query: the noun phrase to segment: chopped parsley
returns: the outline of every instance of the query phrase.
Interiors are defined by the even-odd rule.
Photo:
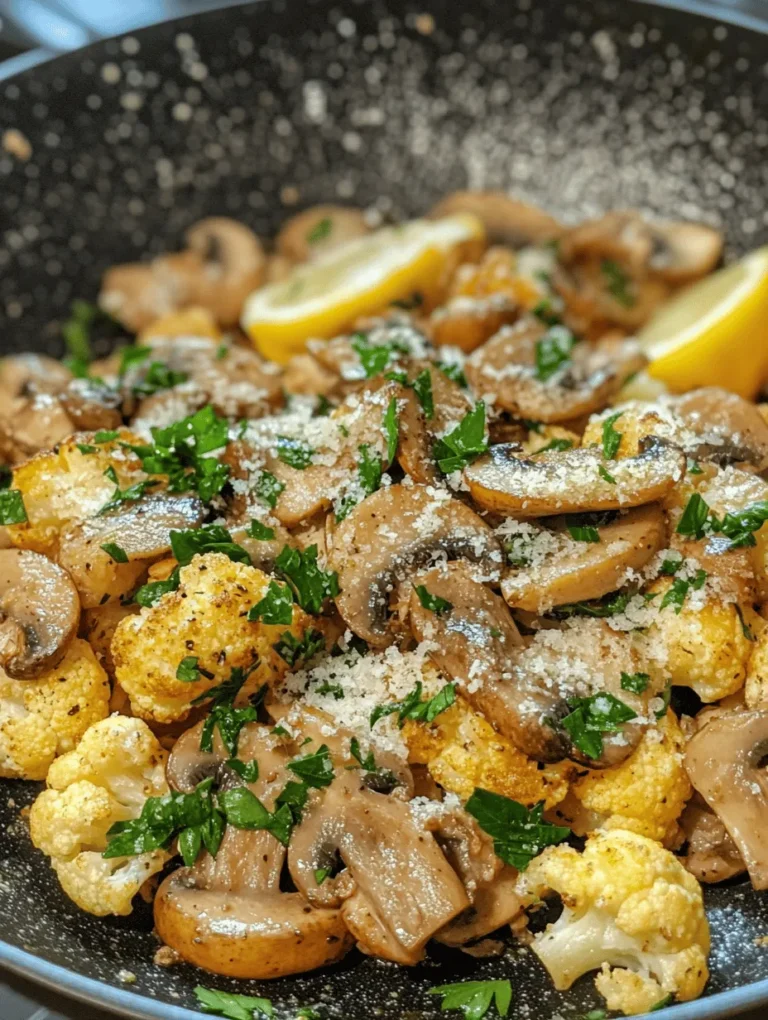
[[[199,1003],[204,1013],[215,1014],[230,1020],[257,1020],[261,1015],[270,1018],[275,1017],[270,999],[250,996],[210,989],[198,985],[194,990]]]
[[[562,725],[570,735],[574,745],[588,757],[595,760],[599,759],[603,752],[603,734],[608,733],[619,732],[623,724],[637,717],[637,713],[623,702],[608,692],[601,692],[590,697],[569,699],[568,704],[574,710],[562,720]]]
[[[598,543],[601,541],[598,529],[592,526],[585,526],[568,524],[567,529],[572,538],[576,541],[588,543]]]
[[[261,541],[268,541],[275,539],[275,533],[274,529],[265,525],[256,519],[252,519],[246,530],[246,535],[251,538]]]
[[[297,776],[310,788],[323,788],[330,785],[335,775],[328,745],[322,744],[318,750],[288,763],[287,768]]]
[[[234,707],[234,701],[251,673],[257,668],[259,663],[257,659],[248,671],[238,667],[233,668],[228,679],[206,691],[191,702],[195,705],[210,700],[210,712],[206,718],[201,732],[200,749],[206,752],[212,752],[214,731],[217,728],[230,757],[236,757],[239,734],[246,723],[258,721],[258,708],[266,692],[266,685],[262,686],[259,691],[249,697],[249,705],[239,708]]]
[[[134,596],[134,601],[140,606],[145,608],[155,605],[163,595],[176,591],[178,589],[180,581],[180,570],[177,566],[167,579],[156,581],[146,583],[137,590]]]
[[[445,474],[450,474],[470,463],[488,450],[488,443],[485,437],[486,405],[481,399],[471,411],[467,413],[452,431],[437,441],[433,453],[440,469]]]
[[[170,542],[173,555],[181,566],[188,565],[196,554],[202,555],[213,552],[222,553],[235,562],[251,565],[250,556],[244,548],[233,541],[231,534],[226,528],[220,525],[208,524],[195,529],[187,529],[170,532]]]
[[[546,382],[562,368],[570,363],[572,350],[577,341],[573,333],[565,327],[560,325],[556,325],[549,328],[542,338],[537,340],[535,346],[535,377],[542,382]]]
[[[303,635],[301,639],[297,639],[291,632],[287,631],[280,635],[279,641],[272,647],[289,666],[293,667],[299,662],[308,660],[325,648],[325,637],[321,632],[313,628],[309,628]]]
[[[601,478],[610,484],[615,485],[617,484],[615,479],[607,470],[602,464],[598,464],[598,472]]]
[[[92,356],[91,351],[90,332],[93,325],[103,314],[95,304],[78,299],[70,304],[70,317],[62,325],[62,334],[67,351],[67,356],[64,360],[64,364],[76,378],[87,378],[89,374],[89,367]]]
[[[543,447],[535,451],[533,455],[537,455],[552,451],[561,452],[573,448],[573,441],[565,438],[553,438]]]
[[[314,875],[315,881],[318,886],[322,885],[325,880],[331,875],[332,869],[328,867],[319,868],[314,871]]]
[[[399,430],[396,398],[392,397],[389,403],[383,419],[382,425],[385,437],[387,441],[387,461],[391,464],[394,460],[397,451],[399,436]]]
[[[453,1010],[461,1010],[466,1020],[482,1020],[493,1004],[498,1017],[507,1017],[512,998],[511,982],[507,979],[502,980],[490,980],[466,981],[438,986],[429,989],[429,994],[444,996],[440,1011]]]
[[[432,388],[432,381],[429,369],[425,367],[416,377],[411,385],[417,397],[427,419],[432,419],[434,415],[434,402]]]
[[[363,757],[358,739],[353,736],[350,741],[350,753],[361,769],[376,779],[379,784],[391,789],[399,784],[393,772],[390,770],[377,766],[374,755],[372,750],[369,750],[368,754]],[[347,766],[347,768],[355,768],[355,766]]]
[[[112,542],[103,544],[99,547],[108,554],[112,558],[114,562],[122,564],[128,563],[128,556],[123,548],[115,543]]]
[[[102,516],[110,513],[118,509],[126,502],[138,502],[152,488],[161,483],[155,479],[147,479],[134,484],[125,489],[121,489],[117,484],[111,498],[98,512],[97,516]],[[111,480],[117,483],[117,477],[112,465],[103,473]]]
[[[438,362],[436,366],[447,378],[456,383],[463,388],[468,388],[468,383],[466,377],[462,369],[458,364],[450,363]]]
[[[675,614],[679,616],[686,597],[691,589],[698,590],[702,588],[706,581],[707,573],[702,569],[698,569],[694,578],[690,580],[678,577],[676,577],[671,586],[664,595],[659,609],[663,609],[670,605],[674,607]]]
[[[709,506],[699,493],[693,493],[690,497],[676,528],[676,533],[696,539],[701,539],[704,535],[709,513]]]
[[[475,818],[482,829],[493,838],[495,854],[509,864],[522,871],[547,846],[560,843],[570,835],[569,828],[548,824],[542,817],[544,803],[540,802],[530,809],[510,798],[481,788],[476,788],[466,804],[466,810]]]
[[[640,672],[632,674],[621,672],[620,683],[622,689],[638,694],[643,693],[648,687],[651,679],[648,674]]]
[[[422,606],[423,607],[438,616],[444,615],[452,610],[453,606],[451,602],[438,596],[431,594],[424,585],[413,585],[414,589]]]
[[[636,299],[630,292],[630,278],[616,261],[609,259],[601,259],[601,271],[605,280],[608,291],[617,303],[626,308],[630,308],[635,305]]]
[[[0,525],[10,525],[26,523],[28,519],[21,491],[17,489],[3,488],[0,491]]]
[[[224,818],[217,806],[211,790],[215,778],[209,777],[199,784],[193,793],[181,793],[174,791],[161,797],[153,797],[146,799],[139,818],[114,823],[107,832],[108,844],[101,856],[107,859],[126,856],[133,856],[168,847],[174,838],[178,837],[179,850],[186,866],[192,866],[203,846],[215,858],[224,832]]]
[[[745,621],[741,607],[736,602],[734,605],[741,624],[742,633],[745,639],[751,642],[756,641],[755,636],[751,629]]]
[[[87,444],[75,443],[76,446],[80,453],[84,455],[89,455],[93,454],[97,452],[97,448],[93,445]]]
[[[164,363],[155,361],[150,364],[142,380],[133,387],[133,392],[136,396],[147,397],[163,390],[170,389],[188,380],[187,373],[173,371]]]
[[[422,681],[417,681],[415,687],[402,701],[388,703],[376,706],[371,713],[369,722],[371,730],[381,718],[397,713],[399,727],[402,728],[406,720],[410,719],[431,724],[438,715],[454,704],[456,684],[448,683],[432,698],[425,701],[421,701],[422,689]]]
[[[292,830],[297,821],[288,805],[281,804],[271,813],[245,785],[222,791],[219,795],[219,803],[228,823],[239,829],[252,830],[266,830],[287,847]],[[300,786],[301,784],[290,784],[286,786]],[[306,803],[306,791],[303,802]]]
[[[201,675],[209,679],[213,679],[213,674],[199,666],[199,658],[196,656],[186,656],[180,662],[176,671],[176,678],[181,681],[187,683],[197,682]]]
[[[673,1004],[675,1000],[675,996],[674,993],[669,993],[651,1007],[649,1012],[654,1012],[659,1011]]]
[[[256,496],[273,510],[277,504],[278,498],[286,486],[277,479],[275,475],[268,471],[262,470],[255,489]]]
[[[351,346],[358,356],[366,378],[370,378],[381,373],[394,362],[399,354],[410,354],[409,347],[397,341],[380,344],[371,344],[365,334],[357,333],[351,338]]]
[[[120,354],[120,362],[117,375],[121,378],[132,368],[144,362],[152,354],[152,348],[148,346],[129,345],[121,349]]]
[[[549,327],[561,325],[563,320],[560,315],[555,311],[551,298],[543,298],[532,310],[532,314],[543,323]]]
[[[119,434],[119,430],[98,430],[93,437],[93,442],[97,444],[103,444],[111,442],[118,438]]]
[[[314,244],[328,238],[332,231],[333,224],[331,218],[325,217],[317,222],[306,234],[306,239],[309,244]]]
[[[358,474],[360,485],[366,496],[378,490],[380,486],[383,472],[383,467],[381,459],[377,454],[371,454],[369,444],[362,444],[359,448],[360,458],[358,462]]]
[[[615,423],[624,413],[620,411],[611,415],[603,422],[602,431],[602,444],[603,454],[606,459],[615,459],[620,446],[623,434],[614,428]]]
[[[304,470],[311,464],[314,450],[301,440],[284,436],[277,436],[277,455],[279,460],[297,470]]]
[[[609,598],[605,597],[598,600],[592,600],[560,605],[553,610],[551,615],[561,618],[567,618],[571,616],[582,616],[594,618],[606,618],[623,613],[636,592],[632,591],[626,591],[614,594]],[[650,596],[644,596],[648,601]]]
[[[247,783],[253,783],[257,781],[259,776],[259,769],[257,760],[253,759],[247,762],[245,762],[237,758],[230,758],[224,763]]]
[[[286,585],[271,579],[267,591],[260,601],[253,605],[248,611],[247,618],[250,622],[260,621],[267,625],[291,625],[293,618],[293,598],[291,589]]]
[[[224,359],[228,354],[230,349],[228,344],[225,342],[221,342],[216,350],[215,359],[216,361],[220,361]]]
[[[703,470],[699,464],[695,459],[689,457],[687,460],[687,468],[688,474],[693,475],[699,475],[703,474]]]
[[[338,596],[339,592],[338,576],[335,571],[325,571],[317,564],[318,550],[317,545],[313,545],[301,551],[285,545],[275,561],[275,570],[284,577],[292,588],[296,600],[302,609],[314,615],[319,615],[326,598]]]

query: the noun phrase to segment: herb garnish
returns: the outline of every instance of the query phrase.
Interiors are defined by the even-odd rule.
[[[591,526],[587,526],[567,524],[567,529],[572,538],[576,541],[588,543],[599,543],[601,539],[597,528]]]
[[[535,343],[535,377],[542,382],[546,382],[571,360],[571,352],[577,341],[573,333],[565,327],[560,325],[555,325],[550,327],[546,333]]]
[[[112,542],[101,544],[100,548],[108,554],[112,558],[115,563],[123,564],[128,563],[128,556],[123,548],[116,543]]]
[[[598,464],[598,472],[601,478],[610,484],[615,485],[617,484],[615,479],[607,470],[602,464]]]
[[[439,617],[449,612],[453,607],[452,603],[438,596],[431,594],[424,585],[413,585],[414,589],[422,606]]]
[[[466,389],[468,385],[466,377],[462,369],[458,364],[439,362],[435,366],[449,379],[455,382],[461,387]]]
[[[399,438],[399,430],[396,398],[392,397],[389,403],[383,419],[382,427],[387,441],[387,461],[391,464],[394,460],[397,450]]]
[[[411,385],[417,397],[427,419],[432,419],[434,415],[434,404],[431,375],[429,369],[425,367],[416,377]]]
[[[317,222],[306,234],[306,239],[309,244],[314,244],[329,237],[332,231],[332,220],[328,217],[324,217]]]
[[[304,470],[311,464],[314,450],[301,440],[285,436],[277,436],[277,455],[279,460],[297,470]]]
[[[240,708],[234,707],[234,701],[251,673],[258,667],[260,661],[256,660],[248,670],[237,667],[233,668],[228,679],[204,692],[191,702],[195,705],[210,700],[210,711],[204,722],[201,733],[200,750],[212,753],[214,729],[218,728],[223,743],[231,757],[236,757],[239,734],[246,723],[258,721],[258,708],[266,693],[267,688],[264,684],[256,693],[250,696],[248,705]]]
[[[448,682],[433,698],[421,702],[422,688],[422,681],[417,681],[415,687],[402,701],[388,703],[376,706],[371,713],[369,722],[371,730],[381,718],[397,713],[399,727],[402,728],[406,720],[410,719],[430,724],[442,712],[451,706],[455,701],[456,684]]]
[[[291,588],[272,579],[263,598],[250,608],[247,615],[247,619],[252,622],[262,621],[265,625],[291,625],[293,618],[293,598]]]
[[[511,983],[508,979],[496,980],[467,981],[437,986],[429,989],[429,994],[443,995],[441,1011],[452,1010],[461,1010],[466,1020],[482,1020],[494,1003],[498,1017],[507,1017],[512,997]]]
[[[640,672],[632,674],[621,672],[620,683],[622,689],[638,694],[643,693],[648,687],[651,679],[648,674]]]
[[[277,504],[278,499],[285,487],[284,483],[280,482],[275,475],[268,471],[262,470],[255,488],[255,492],[258,498],[268,505],[273,510]]]
[[[177,668],[176,677],[179,681],[190,683],[195,682],[199,679],[201,675],[209,679],[213,679],[214,674],[206,670],[199,666],[199,658],[196,656],[186,656],[180,662]]]
[[[0,525],[9,525],[26,523],[28,519],[21,491],[17,489],[4,488],[0,490]]]
[[[606,459],[615,459],[620,446],[623,434],[614,428],[614,424],[624,413],[620,411],[611,415],[603,421],[602,432],[602,442],[603,454]]]
[[[660,605],[660,609],[664,609],[668,606],[673,605],[676,616],[680,614],[684,601],[690,589],[697,590],[701,589],[706,581],[707,573],[702,569],[698,569],[693,579],[689,580],[683,578],[677,577],[665,594]]]
[[[313,628],[309,628],[299,640],[289,631],[282,633],[277,643],[273,645],[274,649],[289,666],[294,667],[298,662],[311,659],[317,652],[325,648],[325,637],[321,632]]]
[[[249,996],[209,989],[198,985],[194,990],[199,1003],[205,1013],[216,1014],[229,1020],[257,1020],[258,1015],[273,1019],[274,1013],[271,1002],[268,998]]]
[[[460,469],[488,450],[488,443],[485,437],[486,405],[481,399],[471,411],[467,413],[452,431],[437,441],[433,453],[440,469],[445,475]]]
[[[562,719],[562,725],[570,735],[575,746],[588,757],[595,760],[599,759],[603,752],[603,733],[619,732],[623,724],[637,717],[637,713],[623,702],[608,692],[601,692],[590,697],[569,699],[568,704],[573,710],[570,714]]]
[[[317,545],[313,545],[301,551],[285,545],[275,561],[275,568],[287,581],[293,590],[296,600],[302,609],[314,615],[319,615],[326,598],[339,595],[338,574],[334,571],[325,571],[317,564],[318,550]]]
[[[244,548],[233,541],[231,534],[226,528],[220,525],[208,524],[195,529],[187,529],[170,532],[170,542],[173,555],[181,566],[189,565],[195,555],[201,555],[214,552],[224,554],[234,562],[251,565],[250,556]]]
[[[252,519],[246,530],[246,535],[256,540],[263,541],[273,540],[275,537],[275,533],[274,529],[265,525],[260,520]]]
[[[493,838],[496,855],[519,870],[525,870],[531,860],[547,846],[560,843],[571,834],[568,828],[547,823],[542,817],[544,803],[540,802],[529,810],[524,805],[502,795],[477,787],[466,804],[466,810],[475,818],[482,829]]]
[[[633,307],[637,299],[629,292],[630,278],[618,263],[611,259],[601,259],[601,271],[606,281],[608,291],[619,304],[626,308]]]
[[[147,397],[163,390],[170,389],[186,381],[189,377],[186,373],[173,371],[164,363],[155,361],[150,364],[142,380],[133,387],[133,392],[136,396]]]
[[[404,344],[397,341],[374,345],[369,342],[367,335],[358,332],[351,338],[351,346],[358,356],[366,378],[370,378],[383,372],[392,362],[397,361],[397,354],[410,354],[409,348]]]

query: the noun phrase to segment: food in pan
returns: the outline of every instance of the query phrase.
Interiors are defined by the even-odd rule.
[[[361,211],[325,206],[296,215],[268,247],[241,223],[214,217],[192,227],[183,251],[106,270],[97,306],[78,301],[64,329],[71,355],[62,363],[31,353],[1,363],[0,775],[46,783],[29,814],[30,833],[75,905],[97,916],[130,913],[136,895],[153,898],[156,932],[173,957],[229,978],[269,979],[331,965],[353,949],[405,966],[419,964],[432,940],[477,956],[501,954],[511,938],[531,948],[562,992],[590,972],[608,1008],[631,1015],[699,996],[706,985],[709,936],[701,885],[745,874],[758,890],[768,886],[764,757],[768,732],[768,636],[762,611],[768,592],[768,413],[756,400],[767,375],[764,338],[768,261],[764,251],[720,271],[722,237],[704,224],[651,222],[635,212],[616,212],[573,227],[498,193],[456,193],[419,221],[376,228]],[[444,1007],[476,1017],[509,1011],[509,981],[441,985]],[[89,336],[123,338],[105,360],[90,358]],[[202,1006],[221,1010],[220,993],[200,987]],[[559,897],[559,918],[527,928]]]

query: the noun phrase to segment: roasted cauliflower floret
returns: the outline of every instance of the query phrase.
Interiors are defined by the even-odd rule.
[[[300,640],[310,620],[298,607],[294,607],[291,625],[268,625],[247,620],[248,610],[263,598],[271,581],[269,577],[253,567],[234,562],[220,552],[194,557],[191,563],[181,569],[178,590],[164,595],[155,605],[123,620],[117,627],[111,646],[117,681],[130,697],[133,711],[142,718],[164,723],[187,718],[192,700],[227,678],[234,667],[247,670],[259,661],[240,692],[240,700],[245,700],[264,683],[270,683],[284,674],[289,666],[273,647],[286,631]],[[176,673],[181,660],[196,656],[199,672],[197,681],[185,682],[177,679]]]
[[[635,832],[673,848],[679,841],[678,819],[693,791],[683,763],[684,735],[673,712],[669,711],[658,727],[649,729],[632,755],[619,765],[606,769],[582,772],[573,784],[568,797],[556,812],[579,836],[595,829],[622,829]]]
[[[547,849],[532,862],[521,879],[521,890],[528,895],[542,896],[554,891],[562,897],[564,908],[559,919],[536,937],[532,947],[559,990],[567,990],[580,975],[600,969],[595,986],[613,1008],[630,1015],[646,1012],[669,994],[684,1002],[700,995],[708,979],[709,930],[700,886],[671,853],[643,835],[619,829],[608,832],[599,832],[588,839],[583,854],[564,844]]]
[[[737,692],[744,686],[749,660],[754,647],[753,637],[762,628],[762,621],[749,605],[739,607],[736,603],[719,601],[710,596],[705,601],[699,598],[702,592],[688,591],[678,615],[672,605],[659,609],[646,635],[648,649],[661,659],[660,663],[673,685],[689,687],[707,704]],[[660,605],[673,582],[663,577],[650,590],[657,593],[657,598],[652,605]]]
[[[30,831],[33,844],[48,856],[64,891],[81,909],[98,916],[131,913],[133,898],[147,880],[161,869],[169,858],[167,851],[157,850],[126,858],[103,859],[102,852],[107,846],[107,832],[114,823],[138,817],[147,798],[162,796],[170,792],[165,779],[166,754],[144,721],[113,715],[88,728],[77,748],[58,759],[49,771],[46,790],[38,796],[30,811]]]
[[[764,628],[756,639],[749,665],[744,694],[747,707],[751,709],[763,709],[768,708],[768,628]]]
[[[44,780],[54,758],[74,748],[89,726],[107,716],[110,691],[107,675],[99,664],[89,644],[82,639],[74,639],[57,667],[42,674],[33,680],[13,680],[0,669],[0,777],[34,780]]]
[[[408,721],[402,733],[409,750],[409,762],[426,765],[434,780],[446,789],[467,800],[477,786],[531,806],[541,801],[549,808],[563,800],[568,791],[569,775],[575,771],[575,765],[564,763],[544,767],[528,758],[507,739],[496,732],[483,716],[473,710],[467,701],[459,695],[453,706],[439,715],[431,725]]]

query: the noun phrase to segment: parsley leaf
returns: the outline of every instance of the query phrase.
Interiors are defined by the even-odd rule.
[[[63,362],[76,378],[87,378],[89,374],[89,365],[92,357],[91,352],[90,331],[95,322],[104,315],[97,305],[78,299],[70,304],[70,318],[62,324],[62,334],[68,354]]]
[[[277,443],[278,459],[297,470],[304,470],[311,464],[314,450],[301,440],[284,436],[278,436]]]
[[[99,547],[104,551],[117,563],[123,564],[128,562],[128,556],[122,547],[115,543],[104,543]]]
[[[150,364],[142,380],[133,387],[133,392],[136,396],[147,397],[163,390],[170,389],[186,381],[189,377],[186,373],[173,371],[164,363],[155,361]]]
[[[693,493],[690,497],[676,528],[676,533],[697,539],[701,539],[705,533],[705,527],[709,513],[709,506],[699,493]]]
[[[399,438],[399,429],[396,397],[392,397],[389,403],[383,419],[383,429],[385,437],[387,441],[387,461],[391,464],[394,460],[397,450]]]
[[[383,470],[381,458],[376,454],[371,455],[369,452],[370,448],[369,444],[363,444],[359,446],[360,458],[358,465],[358,474],[360,485],[365,495],[373,494],[380,487]]]
[[[306,239],[309,244],[314,244],[329,237],[332,231],[332,220],[328,217],[324,217],[317,222],[306,234]]]
[[[562,725],[570,735],[575,746],[588,757],[596,760],[601,757],[603,750],[603,734],[620,731],[622,724],[637,717],[637,713],[609,692],[601,692],[590,697],[569,699],[568,704],[574,710],[562,720]]]
[[[259,774],[258,762],[254,759],[248,762],[245,762],[237,758],[230,758],[224,763],[247,783],[253,783],[258,780]]]
[[[285,545],[275,561],[275,569],[288,581],[301,608],[314,615],[319,615],[326,597],[336,597],[339,593],[338,574],[334,571],[324,571],[317,563],[318,551],[317,545],[313,545],[301,551]]]
[[[111,442],[118,438],[119,434],[119,430],[99,430],[94,434],[93,439],[94,443],[99,444],[103,444]]]
[[[723,534],[730,539],[730,548],[756,546],[754,535],[768,519],[768,501],[759,501],[732,513],[727,513],[721,521],[716,518],[710,513],[712,519],[710,525],[713,531]]]
[[[618,263],[611,259],[601,259],[601,271],[605,279],[608,290],[617,303],[626,308],[633,307],[637,300],[630,292],[629,288],[631,282],[629,277]]]
[[[321,632],[313,628],[309,628],[299,641],[290,631],[282,633],[277,643],[272,646],[281,658],[293,668],[298,662],[310,659],[319,651],[325,648],[325,637]]]
[[[620,684],[622,689],[638,694],[642,693],[648,688],[650,681],[650,675],[640,672],[632,674],[621,672]]]
[[[438,596],[432,595],[424,585],[413,585],[414,589],[422,606],[436,615],[441,616],[449,612],[453,607],[452,603]]]
[[[173,555],[181,566],[188,565],[196,554],[202,555],[211,552],[222,553],[235,562],[251,565],[250,556],[244,548],[233,541],[231,534],[226,528],[220,525],[208,524],[195,529],[187,529],[170,532],[170,542]]]
[[[213,674],[206,670],[200,668],[198,664],[199,660],[198,656],[186,656],[180,662],[177,668],[176,677],[180,681],[189,683],[197,681],[201,674],[209,679],[213,679]]]
[[[117,375],[122,378],[130,369],[146,360],[152,354],[152,348],[148,346],[143,346],[131,345],[122,348],[120,352],[121,357]]]
[[[452,431],[437,441],[433,453],[440,469],[445,474],[449,474],[461,468],[488,450],[488,443],[485,437],[486,405],[481,399],[471,411],[467,413]]]
[[[275,538],[275,533],[274,529],[265,525],[256,519],[252,519],[246,530],[246,535],[256,540],[263,541],[268,541]]]
[[[441,1011],[452,1010],[461,1010],[466,1020],[479,1020],[487,1014],[493,1003],[499,1017],[507,1017],[512,997],[510,980],[500,980],[468,981],[438,986],[429,989],[429,994],[443,995]]]
[[[574,441],[562,438],[553,438],[543,447],[535,451],[534,456],[551,451],[561,452],[573,448],[573,442]]]
[[[738,603],[735,603],[735,608],[740,621],[743,636],[748,641],[753,642],[756,640],[753,632],[744,619],[743,612]]]
[[[551,298],[547,297],[539,301],[536,306],[532,309],[532,314],[543,323],[550,327],[562,324],[562,318],[554,309]]]
[[[417,397],[427,419],[432,419],[434,415],[434,404],[431,375],[429,369],[425,367],[416,377],[411,385]]]
[[[702,569],[698,569],[695,576],[692,580],[687,580],[683,578],[675,578],[671,586],[665,594],[660,605],[660,609],[663,609],[670,605],[674,607],[675,614],[679,615],[686,597],[690,589],[698,590],[702,588],[707,578],[707,573]]]
[[[703,470],[699,464],[694,458],[688,457],[687,460],[687,468],[688,474],[693,475],[699,475],[703,474]]]
[[[255,489],[257,497],[269,506],[270,508],[274,509],[280,495],[286,486],[277,479],[275,475],[268,471],[262,470]]]
[[[584,526],[567,524],[567,528],[572,538],[576,541],[588,543],[599,543],[601,539],[597,528],[590,526]]]
[[[450,363],[438,362],[436,366],[447,378],[456,383],[463,388],[468,388],[468,383],[466,377],[462,369],[458,364]]]
[[[123,490],[117,486],[110,500],[98,511],[97,516],[103,516],[121,507],[124,502],[137,502],[145,495],[148,490],[159,484],[159,480],[147,479],[134,484]],[[103,473],[112,480],[116,481],[116,474],[112,465]]]
[[[370,378],[383,372],[393,361],[397,360],[397,354],[410,354],[408,346],[396,341],[375,345],[371,344],[365,334],[357,333],[351,338],[351,346],[358,356],[366,378]]]
[[[0,525],[10,525],[24,523],[28,521],[28,517],[26,511],[21,491],[16,489],[6,488],[0,490]]]
[[[452,683],[447,684],[432,698],[426,701],[421,701],[422,687],[422,681],[417,681],[414,689],[400,702],[393,702],[376,706],[371,713],[369,723],[372,730],[378,720],[394,713],[398,713],[398,724],[401,729],[407,719],[431,723],[442,712],[451,706],[455,701],[456,684]]]
[[[477,787],[466,804],[466,810],[475,818],[482,829],[494,839],[494,850],[498,857],[522,871],[544,847],[562,842],[571,833],[568,828],[549,824],[542,819],[543,801],[529,810],[523,805],[502,795]]]
[[[247,618],[250,622],[256,622],[260,620],[267,625],[291,625],[293,618],[293,599],[291,589],[286,585],[271,579],[267,591],[260,601],[253,605],[248,611]]]
[[[331,868],[326,867],[324,868],[319,868],[314,871],[314,875],[315,881],[318,886],[322,884],[330,875],[332,870]]]
[[[674,993],[669,993],[651,1007],[649,1012],[659,1011],[669,1006],[674,1003],[675,999]]]
[[[576,343],[576,338],[570,330],[563,326],[556,325],[549,328],[542,338],[536,341],[535,348],[535,377],[542,382],[547,381],[571,360],[571,352]]]
[[[323,788],[330,785],[335,775],[328,746],[323,743],[318,750],[288,763],[287,768],[295,774],[310,788]]]
[[[620,614],[625,611],[630,601],[634,596],[635,592],[631,591],[617,593],[608,599],[592,600],[560,605],[552,611],[552,615],[558,618],[567,618],[571,616],[582,616],[594,618],[605,618]]]
[[[606,459],[615,459],[620,446],[623,434],[614,428],[614,424],[624,413],[619,411],[605,419],[602,428],[602,442],[603,454]]]
[[[146,583],[137,590],[134,596],[134,601],[140,606],[145,607],[149,607],[157,603],[163,595],[177,590],[180,582],[180,570],[177,566],[167,579]]]
[[[615,479],[607,470],[602,464],[598,464],[598,472],[601,478],[610,484],[614,485],[617,484]]]
[[[216,1014],[229,1020],[255,1020],[259,1016],[273,1017],[274,1013],[270,999],[249,996],[209,989],[198,985],[194,990],[199,1003],[205,1013]]]
[[[225,681],[211,688],[193,700],[192,705],[211,700],[211,708],[201,731],[200,750],[212,753],[214,729],[218,728],[222,740],[231,758],[236,756],[239,735],[244,725],[258,720],[258,705],[262,701],[267,689],[265,684],[255,695],[250,696],[250,704],[240,708],[234,707],[234,702],[249,675],[259,665],[258,660],[247,670],[237,667],[231,670],[230,677]]]
[[[93,454],[97,452],[97,448],[93,445],[87,444],[76,443],[76,446],[80,453],[84,455],[89,455]]]

